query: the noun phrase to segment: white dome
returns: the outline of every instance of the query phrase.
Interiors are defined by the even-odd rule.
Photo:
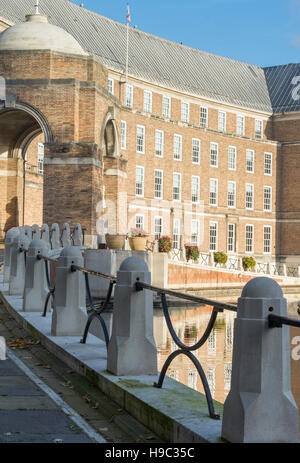
[[[47,16],[40,14],[32,14],[26,16],[26,22],[15,25],[3,31],[0,35],[0,51],[5,50],[50,50],[70,54],[83,55],[87,55],[87,54],[73,36],[71,35],[63,29],[48,23],[48,19]]]

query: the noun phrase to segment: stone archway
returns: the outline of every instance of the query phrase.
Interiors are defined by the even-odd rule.
[[[42,221],[43,187],[43,177],[38,170],[38,161],[31,162],[30,168],[26,167],[26,153],[31,153],[30,156],[34,156],[34,144],[39,140],[45,143],[52,141],[52,132],[46,120],[41,113],[31,106],[23,103],[13,103],[11,107],[7,106],[0,111],[0,187],[1,191],[0,198],[0,239],[3,239],[7,230],[13,226],[25,225],[26,219],[25,210],[31,211],[28,220],[31,222]]]

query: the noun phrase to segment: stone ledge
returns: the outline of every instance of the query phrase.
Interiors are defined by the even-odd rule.
[[[89,333],[86,346],[80,343],[81,337],[55,337],[50,335],[51,321],[51,313],[44,318],[41,313],[27,312],[22,312],[22,297],[8,296],[8,285],[3,284],[3,272],[0,272],[0,297],[10,314],[33,336],[38,338],[44,347],[66,364],[66,365],[85,377],[129,413],[163,439],[171,443],[217,443],[224,442],[221,438],[221,420],[209,419],[206,399],[204,395],[166,376],[162,389],[153,388],[153,383],[158,380],[158,376],[121,377],[110,374],[106,369],[106,361],[107,357],[105,343]],[[215,410],[220,415],[223,411],[223,405],[214,400]]]

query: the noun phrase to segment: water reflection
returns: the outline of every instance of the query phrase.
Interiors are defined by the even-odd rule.
[[[194,352],[206,374],[213,398],[224,403],[230,389],[233,341],[233,333],[235,313],[226,311],[219,313],[215,326],[207,341],[201,348]],[[212,312],[212,308],[208,306],[197,308],[171,308],[170,313],[173,325],[178,337],[188,345],[193,345],[200,339],[206,328]],[[167,374],[174,379],[194,389],[204,393],[201,380],[192,362],[183,354],[174,359],[169,368]],[[166,325],[161,309],[156,309],[154,317],[154,331],[158,352],[158,368],[160,372],[163,365],[168,357],[177,347],[171,337]],[[291,358],[291,378],[292,390],[299,409],[300,409],[300,347],[297,352],[299,360]],[[295,352],[296,340],[300,345],[300,328],[291,327],[290,335],[291,339],[291,351]],[[291,300],[288,304],[288,315],[293,318],[300,318],[297,314],[297,303]],[[299,337],[298,341],[295,337]]]

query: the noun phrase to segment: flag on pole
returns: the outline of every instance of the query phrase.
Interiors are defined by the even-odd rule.
[[[129,4],[127,4],[127,23],[128,25],[131,21],[130,12]]]

